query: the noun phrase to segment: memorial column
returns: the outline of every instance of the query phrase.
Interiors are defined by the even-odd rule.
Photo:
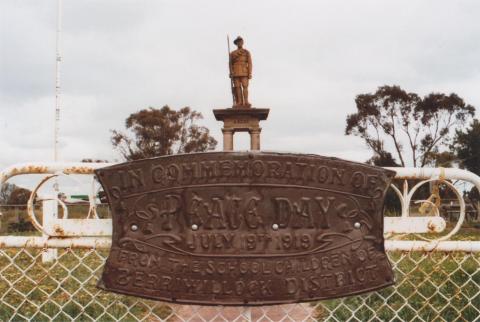
[[[252,129],[249,131],[250,135],[250,149],[253,150],[260,150],[260,136],[261,128],[256,128],[258,129]]]
[[[223,150],[226,151],[232,151],[233,149],[233,137],[234,133],[233,129],[227,129],[223,128],[222,130],[223,136]]]

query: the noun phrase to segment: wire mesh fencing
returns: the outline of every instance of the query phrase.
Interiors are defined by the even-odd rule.
[[[346,298],[308,303],[259,307],[226,307],[181,305],[152,301],[105,292],[96,288],[96,284],[109,251],[101,249],[58,249],[58,259],[49,264],[42,263],[42,249],[24,248],[0,248],[0,321],[159,321],[351,321],[478,321],[480,316],[480,253],[458,252],[409,252],[389,251],[388,255],[393,265],[396,277],[396,285],[379,291]]]

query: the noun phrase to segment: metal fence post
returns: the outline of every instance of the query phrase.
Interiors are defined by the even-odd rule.
[[[57,200],[53,198],[51,198],[42,201],[42,205],[43,223],[44,230],[51,231],[50,226],[52,225],[51,220],[57,218],[58,218],[58,204]],[[54,261],[57,259],[58,251],[59,250],[50,248],[46,249],[42,252],[42,263],[49,263]],[[49,236],[42,232],[42,236],[47,238]]]

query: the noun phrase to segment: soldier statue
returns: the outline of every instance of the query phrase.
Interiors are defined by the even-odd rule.
[[[243,48],[244,40],[239,36],[233,42],[237,47],[237,49],[230,53],[229,59],[230,75],[232,82],[234,101],[234,107],[252,107],[248,100],[248,92],[249,80],[252,76],[252,62],[250,52]]]

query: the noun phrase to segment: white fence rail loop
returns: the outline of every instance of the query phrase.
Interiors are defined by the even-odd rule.
[[[59,176],[80,175],[84,175],[93,176],[95,169],[111,165],[108,163],[23,163],[9,167],[0,172],[0,185],[4,183],[9,179],[15,176],[33,174],[44,174],[45,176],[37,185],[33,190],[27,205],[29,218],[36,229],[48,236],[111,236],[111,219],[99,219],[96,210],[96,198],[95,193],[96,187],[92,179],[91,191],[88,193],[89,203],[89,209],[85,219],[72,219],[68,218],[68,209],[63,201],[56,196],[48,196],[41,198],[42,201],[55,200],[55,206],[57,203],[62,206],[64,214],[63,218],[57,218],[55,214],[43,212],[43,223],[40,223],[35,212],[34,201],[39,189],[48,181]]]
[[[475,185],[480,192],[480,177],[470,172],[461,169],[439,168],[389,168],[397,173],[395,179],[404,180],[402,192],[396,185],[391,186],[399,198],[402,210],[400,217],[385,217],[384,226],[385,233],[439,233],[444,231],[446,227],[446,220],[439,216],[439,211],[436,205],[427,200],[421,200],[419,202],[430,203],[435,212],[435,216],[412,216],[410,212],[414,194],[423,185],[432,182],[439,181],[453,191],[459,201],[459,216],[456,226],[446,235],[434,238],[435,241],[448,240],[459,230],[465,220],[465,203],[461,193],[449,180],[463,180]],[[90,207],[85,219],[70,219],[67,215],[62,218],[55,218],[44,213],[43,216],[49,218],[47,227],[39,223],[35,214],[33,202],[38,189],[49,180],[60,175],[88,175],[93,176],[94,169],[112,165],[108,163],[47,163],[35,164],[31,163],[11,166],[0,173],[0,184],[4,184],[11,177],[24,174],[46,174],[45,178],[34,189],[28,203],[28,211],[30,219],[38,230],[49,236],[59,236],[63,237],[74,236],[111,236],[111,219],[99,219],[96,213],[96,196],[95,185],[92,180],[92,188],[88,195]],[[409,190],[407,179],[422,180]],[[64,203],[56,196],[54,197],[64,210],[64,214],[68,214],[68,210]]]
[[[468,182],[472,184],[480,191],[480,177],[468,171],[459,169],[445,168],[388,168],[397,172],[395,179],[403,179],[403,193],[393,184],[392,189],[396,192],[401,204],[401,217],[385,217],[385,232],[390,233],[438,233],[443,231],[446,227],[446,221],[440,216],[438,206],[429,200],[416,200],[415,203],[428,203],[434,211],[435,216],[425,216],[415,217],[411,216],[411,205],[414,195],[422,185],[434,182],[438,182],[447,186],[455,195],[459,203],[459,215],[458,220],[454,228],[446,235],[432,239],[420,237],[425,240],[438,241],[450,239],[453,235],[457,233],[465,219],[465,212],[466,206],[462,194],[449,180],[460,180]],[[409,191],[408,182],[409,179],[422,180],[416,183]]]
[[[317,321],[412,321],[480,321],[480,237],[478,229],[465,240],[455,240],[465,220],[465,202],[460,191],[451,181],[462,180],[480,188],[480,177],[461,169],[423,168],[395,168],[397,185],[391,185],[400,201],[401,209],[400,216],[384,218],[385,248],[396,273],[396,285],[380,291],[341,299],[309,303],[251,308],[184,306],[146,300],[104,292],[95,287],[111,244],[111,219],[100,219],[96,212],[98,187],[93,176],[94,169],[110,165],[106,163],[33,163],[12,166],[0,172],[0,185],[16,175],[40,174],[44,175],[32,193],[28,206],[29,218],[41,236],[0,236],[0,321],[115,321],[119,320],[132,321]],[[91,189],[88,193],[88,207],[83,218],[71,218],[68,212],[69,205],[56,196],[36,196],[43,204],[41,221],[35,212],[34,197],[47,181],[58,176],[70,176],[83,175],[92,177]],[[414,196],[419,187],[431,183],[443,185],[452,191],[458,200],[457,221],[453,227],[441,216],[438,201],[431,199],[415,201]],[[419,203],[431,209],[428,216],[417,211]],[[44,254],[55,250],[55,254],[46,264]],[[65,216],[57,219],[56,214],[59,204]],[[407,179],[419,181],[410,189]]]

